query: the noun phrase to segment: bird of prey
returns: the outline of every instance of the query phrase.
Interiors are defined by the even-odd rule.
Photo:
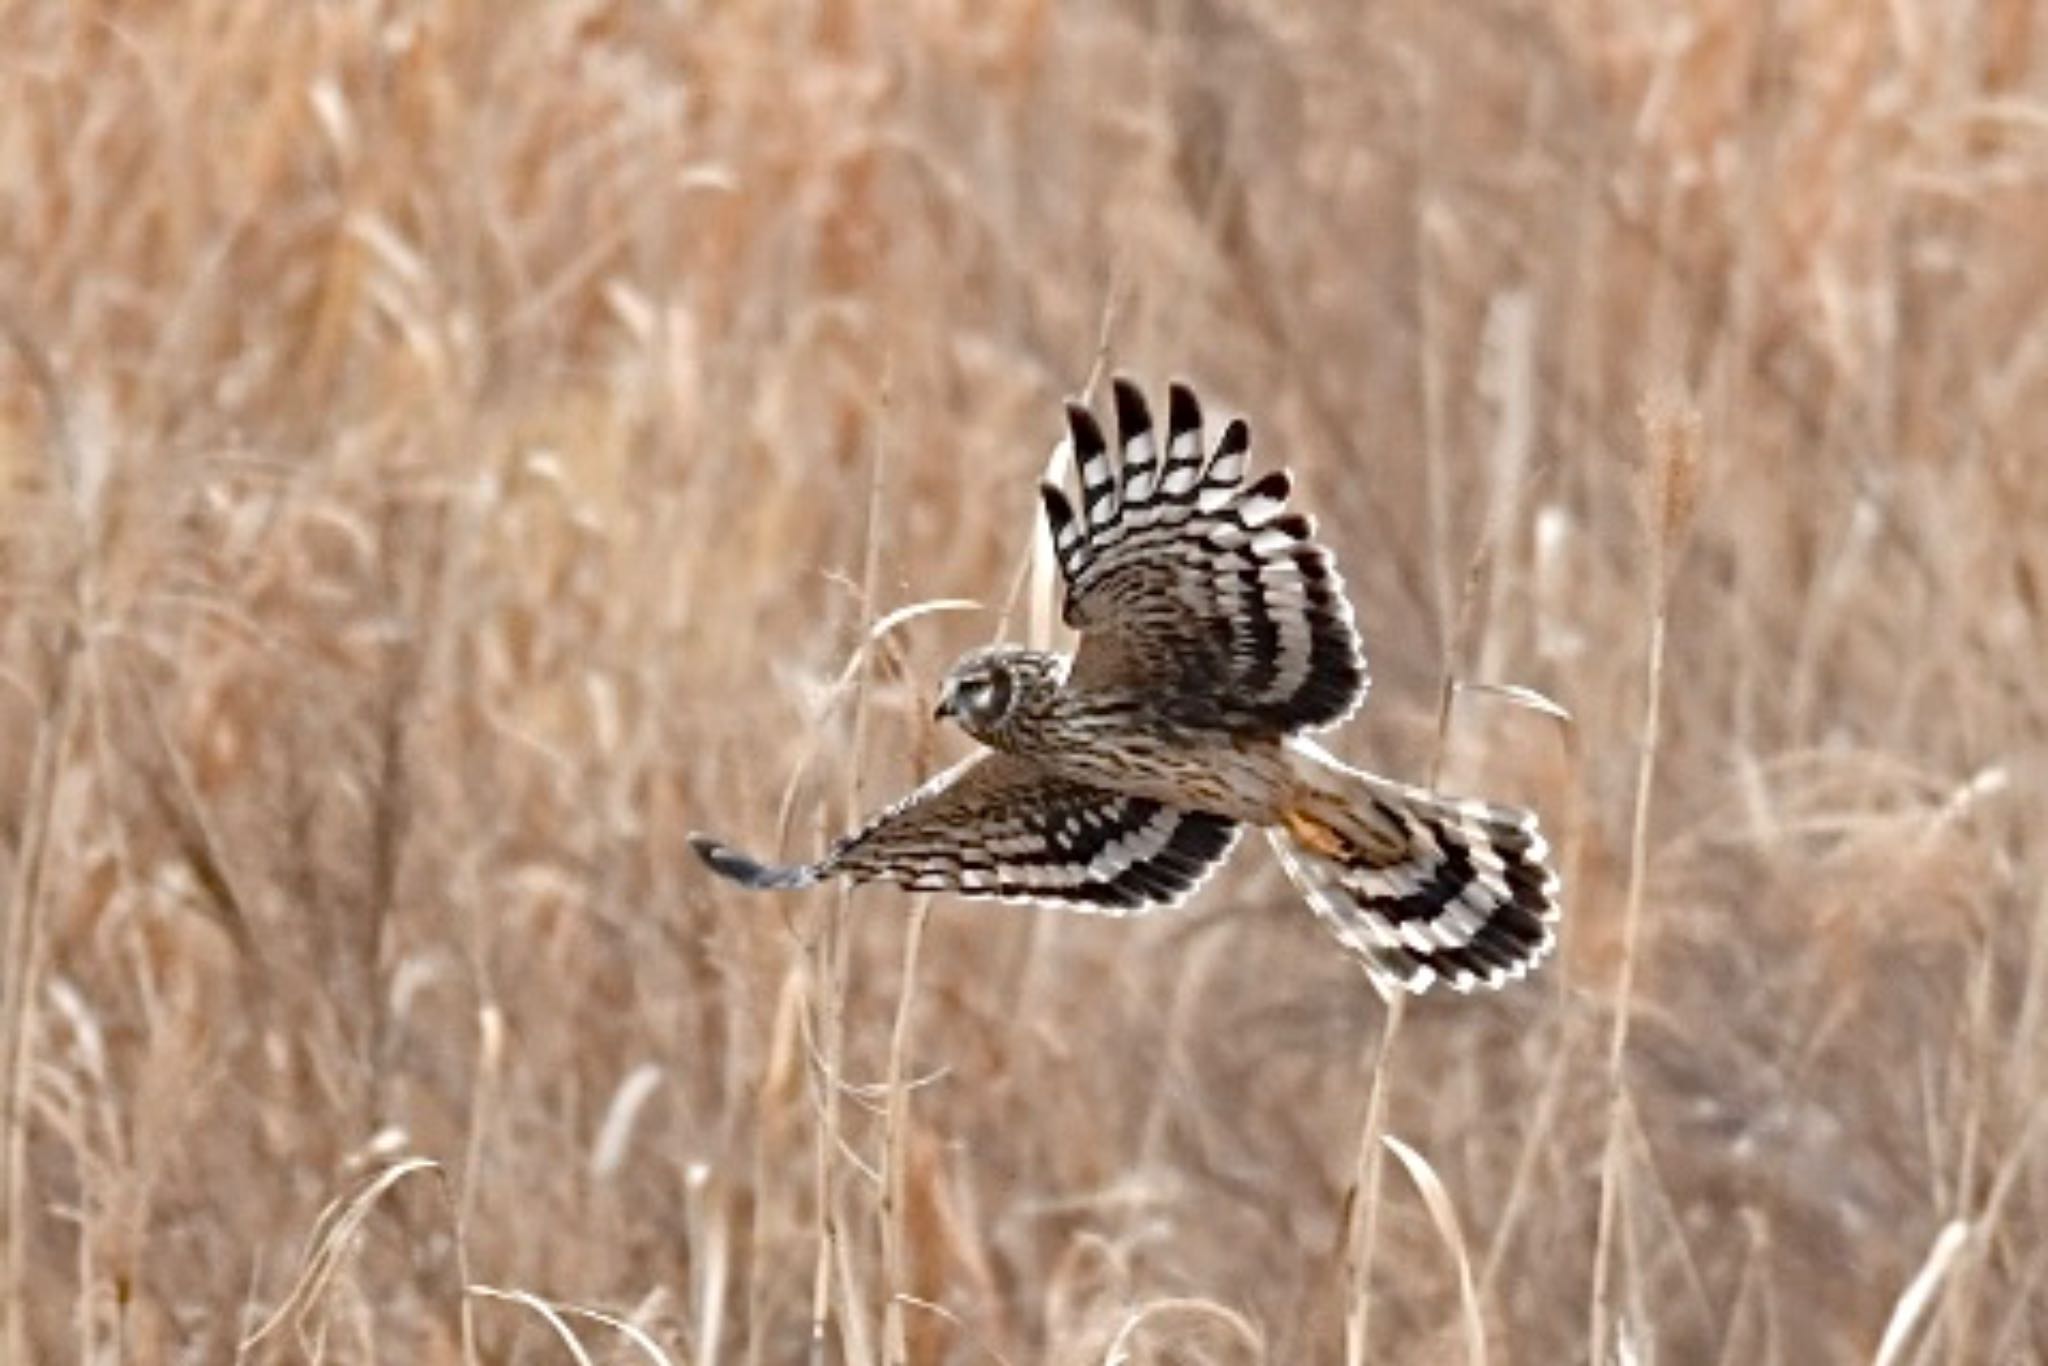
[[[1446,796],[1342,765],[1308,737],[1347,718],[1367,693],[1369,674],[1340,575],[1308,518],[1288,508],[1292,480],[1284,469],[1249,478],[1250,429],[1235,419],[1208,445],[1200,401],[1187,385],[1171,385],[1163,435],[1140,388],[1123,377],[1114,380],[1115,446],[1085,404],[1067,403],[1067,436],[1081,483],[1079,507],[1060,486],[1045,484],[1041,500],[1064,585],[1063,619],[1080,634],[1072,657],[1005,644],[971,650],[949,670],[935,709],[985,746],[838,840],[813,864],[771,867],[702,834],[690,842],[713,871],[753,889],[797,889],[834,877],[1121,915],[1181,902],[1225,859],[1244,826],[1262,828],[1292,881],[1341,942],[1360,955],[1381,992],[1496,987],[1523,976],[1554,946],[1559,886],[1534,814],[1518,808]]]

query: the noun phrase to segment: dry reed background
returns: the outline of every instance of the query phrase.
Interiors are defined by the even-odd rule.
[[[803,1359],[822,1303],[829,1360],[1336,1362],[1357,1326],[1343,1235],[1387,1013],[1254,846],[1188,913],[1118,924],[875,894],[751,900],[707,879],[680,840],[695,825],[769,847],[792,773],[791,850],[958,749],[923,718],[951,652],[992,633],[1027,555],[1033,483],[1064,394],[1098,363],[1195,377],[1297,471],[1358,596],[1379,683],[1339,751],[1408,777],[1436,763],[1440,679],[1529,685],[1573,711],[1572,747],[1539,715],[1469,690],[1451,711],[1446,776],[1541,805],[1569,860],[1562,964],[1501,998],[1412,1004],[1389,1053],[1383,1125],[1439,1179],[1470,1256],[1462,1267],[1402,1165],[1378,1173],[1365,1355],[1394,1362],[1620,1359],[1682,1363],[1869,1361],[1945,1363],[2048,1360],[2048,860],[2042,852],[2048,556],[2048,13],[2030,0],[1591,5],[886,4],[15,4],[0,5],[0,593],[0,885],[6,888],[4,1361],[415,1361],[577,1359],[773,1363]],[[848,691],[833,688],[876,616],[941,595],[992,605],[903,624]],[[1658,562],[1671,582],[1654,766],[1641,767]],[[1671,450],[1697,455],[1689,527],[1647,508]],[[1608,1058],[1623,977],[1633,1004],[1613,1106]],[[547,1315],[542,1302],[607,1310],[646,1335]],[[900,1048],[891,1052],[912,929],[923,930]]]

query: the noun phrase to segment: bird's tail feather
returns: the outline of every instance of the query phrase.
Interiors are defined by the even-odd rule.
[[[1313,778],[1300,788],[1269,837],[1285,868],[1317,912],[1346,944],[1363,956],[1381,992],[1420,992],[1441,981],[1460,991],[1496,987],[1526,975],[1554,946],[1559,884],[1534,814],[1521,809],[1441,796],[1345,767],[1316,752]]]

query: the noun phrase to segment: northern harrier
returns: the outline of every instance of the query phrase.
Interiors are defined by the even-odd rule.
[[[1341,579],[1307,517],[1287,510],[1291,476],[1278,470],[1247,484],[1249,428],[1235,419],[1205,448],[1201,407],[1189,387],[1171,386],[1163,451],[1142,392],[1121,377],[1113,383],[1119,456],[1086,406],[1069,402],[1065,416],[1083,490],[1079,512],[1060,487],[1045,485],[1042,500],[1065,585],[1064,620],[1081,634],[1072,658],[1007,644],[970,651],[950,669],[936,708],[988,747],[895,803],[809,865],[770,867],[701,834],[690,841],[713,870],[752,889],[795,889],[834,875],[925,890],[1122,914],[1180,902],[1226,857],[1243,825],[1260,827],[1311,906],[1366,964],[1381,990],[1494,987],[1524,975],[1554,944],[1558,884],[1534,815],[1521,809],[1447,797],[1345,767],[1303,735],[1346,719],[1366,694],[1369,678]]]

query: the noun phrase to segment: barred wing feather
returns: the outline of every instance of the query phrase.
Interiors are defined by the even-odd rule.
[[[1135,385],[1120,377],[1113,382],[1120,457],[1114,456],[1098,422],[1085,406],[1068,404],[1068,426],[1083,497],[1078,511],[1061,488],[1046,484],[1041,494],[1066,588],[1064,618],[1083,633],[1069,681],[1076,687],[1143,689],[1166,718],[1184,725],[1277,735],[1332,725],[1347,717],[1365,695],[1369,676],[1340,576],[1307,517],[1286,510],[1292,481],[1284,469],[1246,483],[1250,434],[1242,419],[1228,422],[1212,450],[1205,448],[1201,407],[1192,389],[1176,382],[1170,390],[1166,439],[1162,451],[1145,398]]]
[[[1023,757],[988,751],[946,771],[839,841],[816,865],[767,866],[707,837],[693,834],[690,841],[708,865],[730,879],[755,888],[800,888],[832,875],[891,882],[911,890],[940,891],[1012,901],[1040,901],[1115,914],[1180,903],[1222,862],[1238,836],[1230,820],[1068,780]]]

